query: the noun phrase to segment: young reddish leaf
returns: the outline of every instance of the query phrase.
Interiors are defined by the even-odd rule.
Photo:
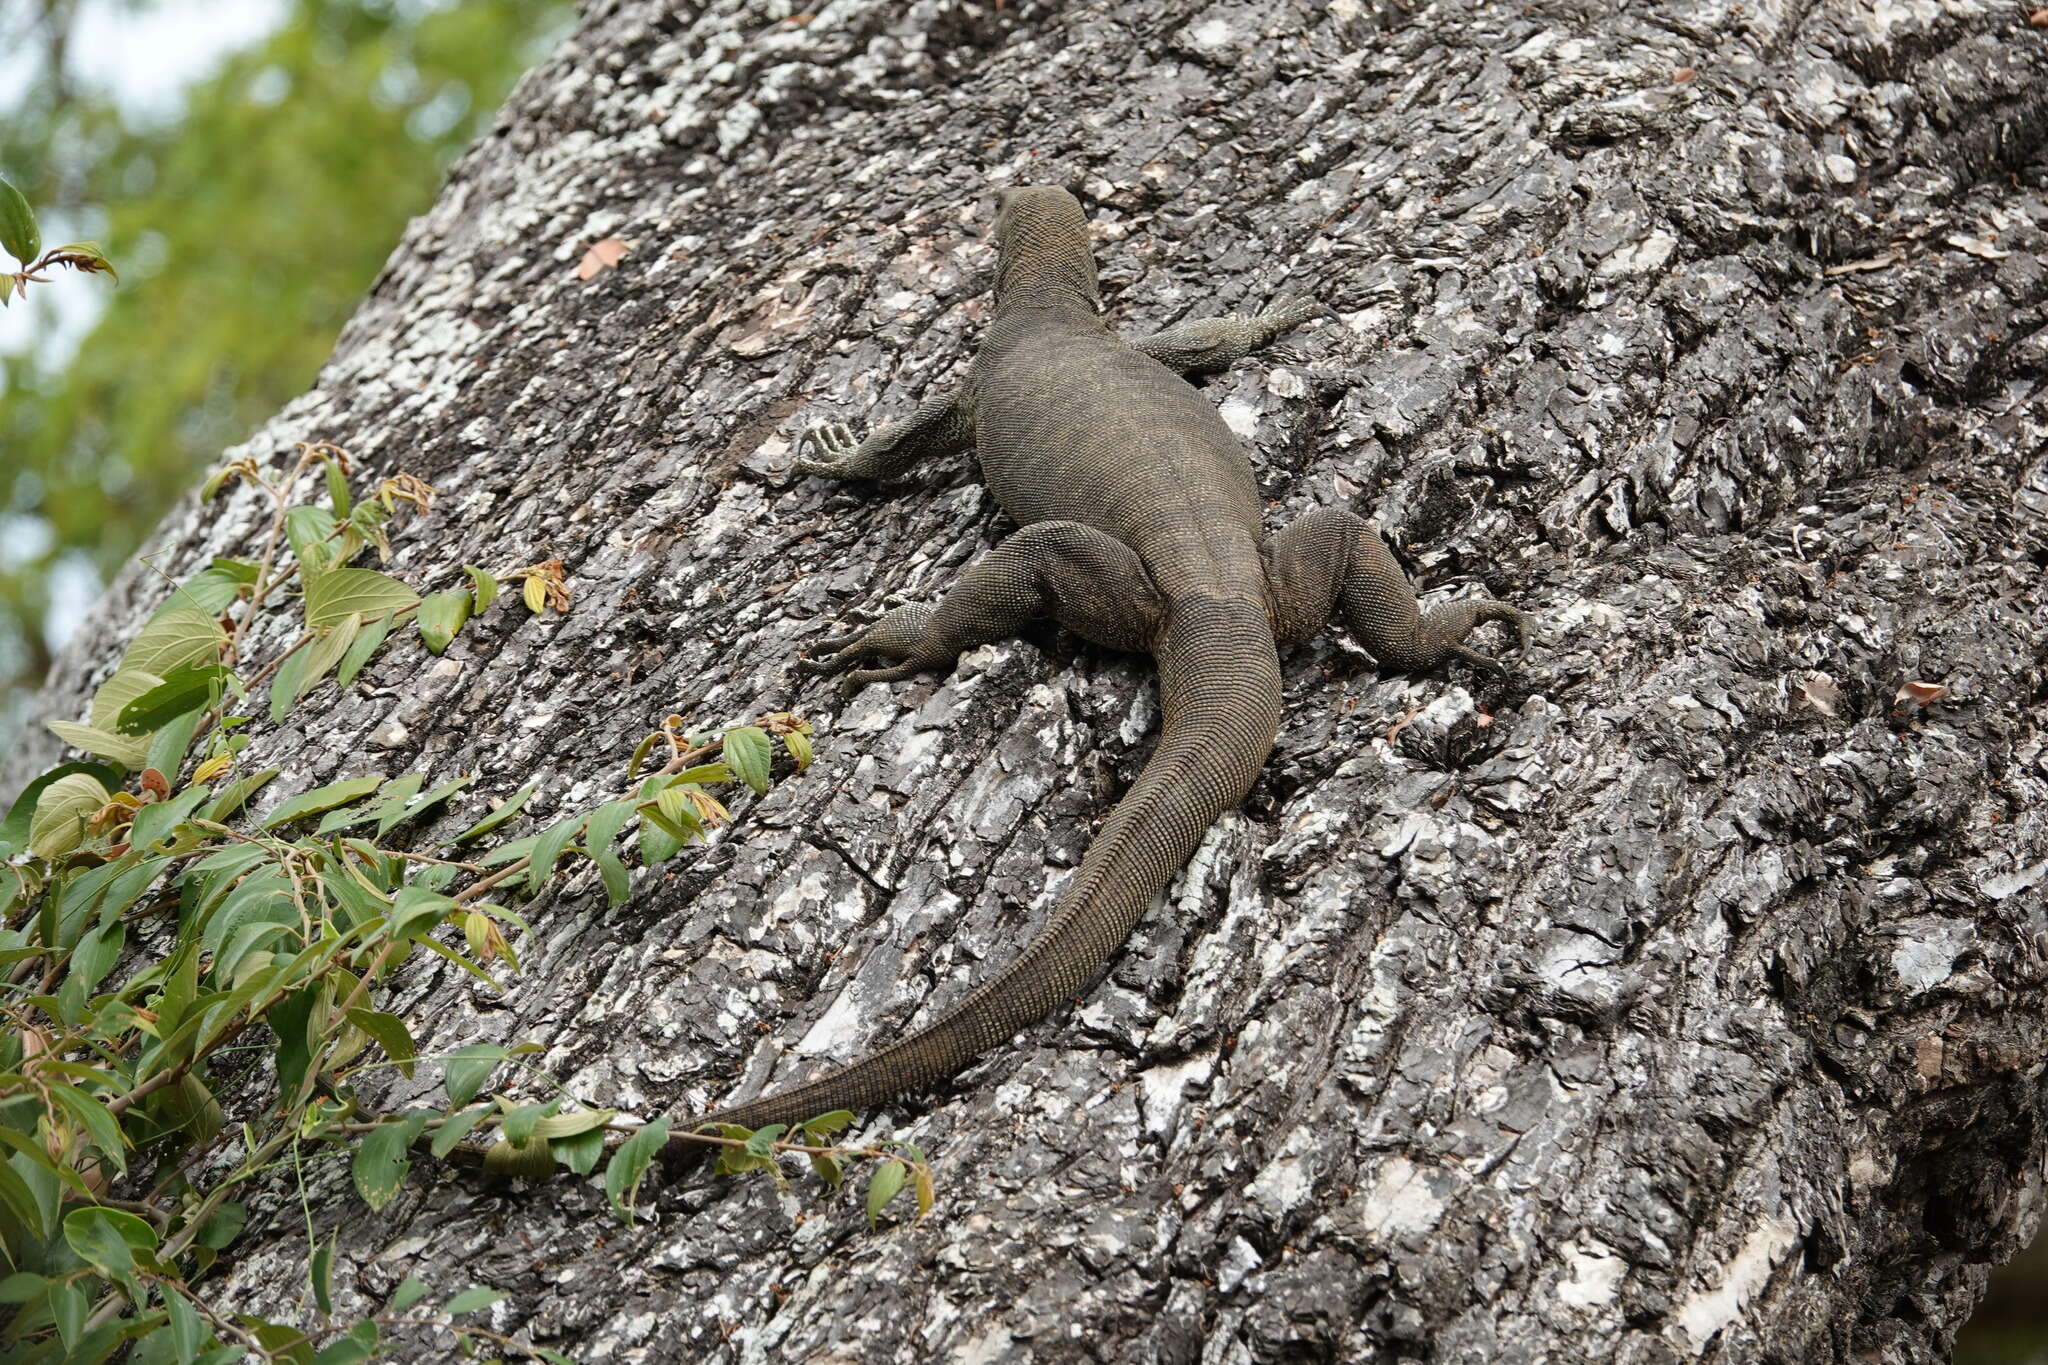
[[[577,271],[578,280],[586,281],[607,270],[615,267],[630,248],[627,243],[618,238],[608,237],[597,242],[588,248],[581,259]]]

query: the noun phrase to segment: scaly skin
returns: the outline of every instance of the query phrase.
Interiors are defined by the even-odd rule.
[[[1129,344],[1105,327],[1082,209],[1063,189],[1031,188],[1004,192],[994,232],[999,252],[995,317],[960,392],[931,398],[912,416],[856,441],[844,426],[814,427],[798,446],[802,472],[834,478],[882,478],[925,456],[976,446],[988,485],[1023,529],[971,568],[937,606],[902,606],[836,645],[817,670],[836,672],[871,656],[896,662],[849,674],[850,686],[951,667],[961,651],[1012,634],[1028,618],[1049,616],[1097,644],[1155,655],[1164,713],[1162,741],[1093,845],[1050,922],[1017,958],[932,1025],[806,1084],[710,1114],[700,1123],[792,1124],[835,1109],[863,1110],[940,1081],[1077,994],[1123,942],[1150,902],[1191,856],[1210,824],[1244,798],[1270,749],[1281,712],[1277,643],[1305,639],[1338,613],[1384,666],[1423,671],[1454,654],[1494,666],[1459,643],[1481,621],[1512,621],[1527,644],[1527,615],[1494,600],[1468,599],[1420,612],[1413,588],[1375,532],[1353,513],[1322,508],[1267,540],[1253,473],[1240,442],[1183,374],[1223,367],[1322,310],[1302,303],[1256,317],[1202,320]]]

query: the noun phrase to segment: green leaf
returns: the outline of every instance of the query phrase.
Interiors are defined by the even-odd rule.
[[[473,565],[463,564],[463,569],[469,575],[473,586],[473,611],[479,614],[488,609],[499,593],[499,582],[493,575]]]
[[[130,845],[139,849],[150,848],[171,834],[175,826],[189,819],[193,811],[211,795],[210,788],[196,786],[185,789],[170,800],[151,803],[135,813],[129,836]]]
[[[336,677],[338,688],[347,688],[393,629],[395,624],[395,614],[387,612],[368,619],[361,627],[341,659]]]
[[[184,757],[203,714],[200,710],[192,710],[174,718],[162,726],[151,739],[145,765],[168,775],[176,775],[182,767]]]
[[[269,716],[273,724],[281,723],[301,694],[301,683],[310,656],[308,647],[302,646],[286,658],[273,676],[269,691]]]
[[[0,1212],[11,1213],[22,1231],[42,1231],[46,1224],[41,1204],[29,1182],[15,1168],[9,1159],[0,1158]],[[17,1273],[0,1281],[0,1303],[28,1302],[29,1298],[9,1296],[30,1293],[39,1301],[45,1292],[40,1277]],[[19,1263],[23,1249],[18,1245],[15,1230],[5,1226],[4,1219],[0,1219],[0,1253],[5,1255],[7,1263]]]
[[[192,576],[176,587],[159,611],[180,607],[190,608],[217,617],[228,609],[240,596],[244,588],[253,582],[253,565],[247,577],[238,569],[222,565],[233,565],[235,561],[216,561],[215,565]]]
[[[294,701],[312,691],[335,668],[351,647],[360,629],[360,617],[350,613],[337,621],[302,652],[306,660],[296,680],[297,690]]]
[[[630,799],[606,803],[591,813],[587,826],[586,845],[589,855],[597,865],[606,888],[609,904],[617,907],[630,897],[630,875],[612,846],[623,826],[635,816],[636,806]]]
[[[73,948],[67,986],[76,981],[78,990],[88,993],[95,989],[117,960],[125,944],[126,933],[120,922],[116,922],[104,928],[96,928],[83,936]]]
[[[755,726],[741,726],[728,731],[724,738],[723,757],[733,772],[758,794],[767,792],[769,786],[773,744],[765,731]]]
[[[310,1365],[366,1365],[376,1353],[377,1344],[374,1340],[368,1341],[360,1340],[352,1336],[343,1336],[332,1341],[311,1358]],[[375,1323],[359,1324],[368,1327],[375,1333]]]
[[[35,217],[24,195],[4,178],[0,178],[0,244],[25,267],[33,263],[41,253],[41,236]]]
[[[475,777],[462,777],[441,783],[416,800],[409,793],[403,802],[388,802],[379,813],[376,835],[380,838],[399,825],[420,817],[443,803],[450,797],[474,781]]]
[[[61,1339],[68,1348],[76,1346],[83,1335],[88,1304],[85,1295],[72,1282],[52,1284],[48,1297],[51,1315]]]
[[[437,956],[441,957],[495,990],[502,991],[503,987],[482,968],[459,953],[431,938],[420,936],[414,940],[420,947]]]
[[[654,813],[665,830],[686,843],[702,836],[704,831],[703,818],[689,794],[695,784],[678,784],[666,787],[657,794],[654,806]]]
[[[552,1156],[560,1164],[577,1175],[588,1175],[594,1170],[604,1151],[605,1135],[602,1129],[592,1129],[569,1137],[549,1139]]]
[[[666,1142],[669,1129],[669,1119],[661,1116],[641,1128],[616,1150],[606,1168],[604,1179],[605,1191],[615,1214],[624,1224],[632,1222],[632,1206],[637,1199],[639,1186],[650,1163]]]
[[[533,1137],[535,1125],[542,1116],[545,1106],[538,1103],[529,1103],[516,1106],[505,1112],[500,1124],[502,1137],[508,1142],[515,1145],[523,1145]]]
[[[145,739],[117,734],[74,722],[50,721],[44,724],[49,731],[72,746],[120,764],[128,769],[139,769],[145,765],[149,746]]]
[[[822,1153],[806,1153],[812,1171],[835,1192],[843,1185],[845,1178],[844,1168],[838,1158]]]
[[[542,833],[536,841],[528,874],[528,884],[538,891],[552,876],[558,859],[574,840],[583,827],[588,817],[582,813],[564,818]]]
[[[536,779],[525,784],[510,797],[471,826],[449,840],[449,844],[460,844],[479,837],[495,829],[517,815],[533,794],[537,787]]]
[[[218,1207],[203,1226],[198,1238],[200,1244],[217,1251],[224,1249],[239,1237],[248,1219],[247,1206],[235,1201],[228,1201]]]
[[[387,1312],[396,1313],[402,1312],[424,1298],[429,1292],[429,1286],[417,1276],[409,1276],[395,1290],[387,1306]]]
[[[574,1137],[583,1133],[600,1129],[616,1117],[618,1111],[606,1108],[596,1108],[543,1116],[536,1121],[532,1130],[533,1135],[552,1140]]]
[[[332,1268],[337,1236],[331,1232],[329,1238],[317,1248],[311,1259],[309,1267],[309,1281],[316,1305],[323,1317],[331,1317],[333,1311],[331,1291]]]
[[[248,799],[277,776],[281,770],[273,768],[247,775],[234,781],[224,788],[204,817],[216,823],[223,822],[239,812]]]
[[[126,649],[120,661],[119,670],[149,673],[161,678],[180,666],[217,663],[227,637],[212,615],[198,609],[180,606],[163,610],[148,622]]]
[[[436,1158],[444,1157],[460,1143],[461,1139],[495,1111],[491,1106],[485,1105],[467,1109],[449,1115],[438,1127],[430,1145],[431,1152]]]
[[[764,1158],[771,1157],[774,1151],[774,1143],[779,1140],[788,1128],[788,1124],[770,1124],[756,1130],[750,1134],[746,1142],[745,1151],[752,1156]]]
[[[396,1120],[381,1124],[363,1138],[352,1163],[352,1174],[356,1188],[366,1203],[374,1210],[381,1210],[395,1195],[410,1165],[408,1150],[430,1116],[426,1110],[412,1110]]]
[[[129,1282],[136,1267],[135,1253],[152,1254],[158,1246],[157,1235],[149,1223],[133,1214],[107,1208],[89,1206],[74,1210],[64,1218],[63,1229],[66,1242],[75,1254],[109,1278],[121,1282]]]
[[[470,615],[472,600],[470,592],[455,590],[431,594],[422,600],[414,622],[428,651],[437,656],[443,653]]]
[[[396,815],[401,819],[406,805],[424,784],[424,775],[413,771],[387,781],[378,791],[379,803],[375,806],[355,811],[337,811],[328,815],[315,832],[323,834],[374,820],[379,821],[378,835],[385,833],[389,827],[381,822],[388,816]]]
[[[478,860],[480,866],[488,868],[503,865],[529,856],[538,841],[538,835],[522,837],[493,849]]]
[[[164,682],[157,674],[130,669],[117,671],[96,689],[88,713],[87,724],[96,729],[109,732],[119,732],[119,714],[130,701]]]
[[[320,992],[317,986],[308,986],[292,993],[271,1007],[264,1019],[278,1039],[275,1059],[281,1097],[285,1103],[294,1103],[312,1061],[313,1046],[309,1026]]]
[[[179,1365],[192,1365],[210,1337],[210,1332],[189,1299],[182,1293],[167,1284],[160,1287],[166,1305],[171,1346]]]
[[[352,502],[346,474],[342,470],[339,460],[329,456],[324,459],[326,485],[334,514],[338,517],[346,517],[351,509]]]
[[[638,848],[642,866],[654,866],[674,856],[687,843],[687,831],[667,821],[655,806],[642,806]]]
[[[811,736],[800,731],[785,731],[782,736],[784,745],[794,761],[799,771],[806,769],[814,759],[814,748]]]
[[[166,1127],[183,1131],[202,1142],[210,1139],[220,1131],[226,1121],[221,1106],[203,1080],[188,1072],[179,1082],[158,1092],[155,1100]]]
[[[55,859],[76,848],[82,842],[84,820],[107,803],[109,792],[85,765],[67,765],[71,770],[42,787],[35,795],[27,835],[27,848],[38,857]],[[23,801],[32,799],[25,793]]]
[[[854,1122],[855,1114],[851,1110],[839,1109],[806,1120],[800,1126],[803,1132],[811,1138],[820,1142],[827,1142]]]
[[[449,912],[458,908],[457,902],[446,895],[417,885],[409,885],[400,889],[395,896],[387,932],[394,941],[402,941],[431,931]]]
[[[104,804],[109,788],[120,785],[115,771],[101,764],[75,762],[59,765],[41,774],[25,787],[0,822],[0,859],[4,859],[29,845],[33,820],[45,791],[66,777],[77,775],[90,776],[98,785],[93,810]]]
[[[378,1043],[406,1078],[414,1074],[415,1043],[404,1021],[394,1014],[369,1009],[355,1008],[345,1012],[349,1021]]]
[[[16,1149],[17,1155],[0,1162],[0,1167],[11,1171],[20,1187],[13,1190],[13,1199],[18,1200],[25,1193],[28,1201],[22,1207],[22,1223],[28,1234],[40,1240],[54,1238],[58,1227],[66,1186],[75,1183],[78,1177],[67,1167],[60,1167],[43,1144],[11,1129],[0,1127],[0,1139]]]
[[[497,1291],[482,1287],[472,1287],[451,1298],[443,1307],[443,1311],[452,1317],[482,1309],[503,1300],[507,1296]]]
[[[892,1159],[881,1164],[871,1176],[866,1195],[867,1215],[871,1230],[877,1228],[879,1215],[887,1205],[902,1189],[909,1169],[902,1160]]]
[[[127,734],[151,733],[187,711],[204,708],[219,696],[231,673],[218,665],[189,665],[175,669],[158,684],[144,691],[118,709],[115,728]]]
[[[266,830],[356,801],[374,791],[385,779],[379,775],[368,775],[332,783],[289,798],[268,814],[260,827]]]
[[[302,505],[291,509],[286,516],[286,534],[291,550],[300,563],[302,581],[309,584],[335,566],[340,547],[331,539],[338,530],[337,519],[330,510],[313,505]]]
[[[413,607],[421,600],[407,585],[388,575],[367,569],[337,569],[314,578],[305,589],[305,610],[308,624],[315,627],[334,624],[351,615],[379,615]]]
[[[497,1067],[508,1055],[506,1049],[495,1044],[477,1043],[458,1049],[445,1059],[444,1086],[455,1106],[465,1105],[475,1096]]]

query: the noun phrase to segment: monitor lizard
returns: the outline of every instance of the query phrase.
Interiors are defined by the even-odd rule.
[[[1029,619],[1050,617],[1092,643],[1155,656],[1163,714],[1161,741],[1091,847],[1047,925],[1011,963],[928,1026],[811,1081],[712,1113],[692,1126],[793,1124],[836,1109],[863,1110],[941,1081],[1077,994],[1124,941],[1151,901],[1189,859],[1212,822],[1247,795],[1273,743],[1282,709],[1278,645],[1306,640],[1338,614],[1383,668],[1430,670],[1452,655],[1496,669],[1498,664],[1460,643],[1478,623],[1510,621],[1527,647],[1530,616],[1483,596],[1420,609],[1413,587],[1372,525],[1346,509],[1318,508],[1267,538],[1254,474],[1242,444],[1186,376],[1224,367],[1324,310],[1304,301],[1258,315],[1197,320],[1131,343],[1106,327],[1084,211],[1065,189],[1036,187],[1002,191],[993,233],[998,255],[992,321],[962,385],[858,440],[844,423],[812,426],[798,441],[797,470],[836,479],[885,479],[919,460],[975,448],[991,491],[1022,529],[971,567],[937,605],[899,605],[865,628],[828,643],[812,671],[839,673],[864,660],[887,663],[846,674],[848,688],[951,667],[961,652],[1013,634]]]

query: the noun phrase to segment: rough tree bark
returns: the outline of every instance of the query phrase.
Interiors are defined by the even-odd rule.
[[[717,3],[598,0],[408,234],[315,386],[242,449],[265,461],[316,437],[444,490],[394,564],[423,588],[458,562],[566,561],[578,596],[566,619],[493,614],[438,661],[405,644],[256,744],[299,788],[362,770],[484,771],[498,794],[539,774],[549,809],[603,796],[634,738],[670,710],[709,724],[791,706],[821,721],[820,761],[610,911],[588,875],[530,908],[538,940],[508,996],[423,962],[392,993],[426,1048],[531,1038],[579,1095],[638,1111],[691,1113],[860,1051],[952,1002],[1029,936],[1151,740],[1149,671],[1051,633],[969,654],[955,675],[839,696],[791,667],[838,617],[895,593],[930,597],[1006,531],[966,458],[880,490],[792,477],[792,439],[804,420],[898,415],[959,371],[983,314],[989,187],[1068,178],[1089,201],[1116,319],[1131,332],[1314,290],[1343,314],[1208,385],[1252,447],[1276,525],[1320,504],[1375,514],[1427,585],[1477,584],[1541,614],[1541,643],[1509,676],[1381,677],[1334,636],[1286,656],[1287,718],[1265,776],[1085,999],[934,1094],[867,1118],[868,1134],[912,1136],[940,1161],[940,1204],[928,1223],[871,1237],[855,1204],[699,1175],[651,1186],[628,1230],[578,1181],[506,1190],[428,1161],[381,1216],[321,1176],[318,1228],[340,1227],[340,1311],[365,1311],[405,1275],[507,1289],[493,1326],[591,1360],[1940,1361],[1993,1266],[2030,1237],[2044,1200],[2047,561],[2048,31],[2005,0],[1075,5]],[[164,581],[137,568],[119,581],[49,683],[46,714],[75,715]],[[278,1188],[219,1292],[282,1310],[303,1293],[297,1193]],[[261,508],[247,495],[171,515],[150,556],[174,576],[246,541]],[[619,268],[578,281],[581,251],[607,235],[633,244]]]

